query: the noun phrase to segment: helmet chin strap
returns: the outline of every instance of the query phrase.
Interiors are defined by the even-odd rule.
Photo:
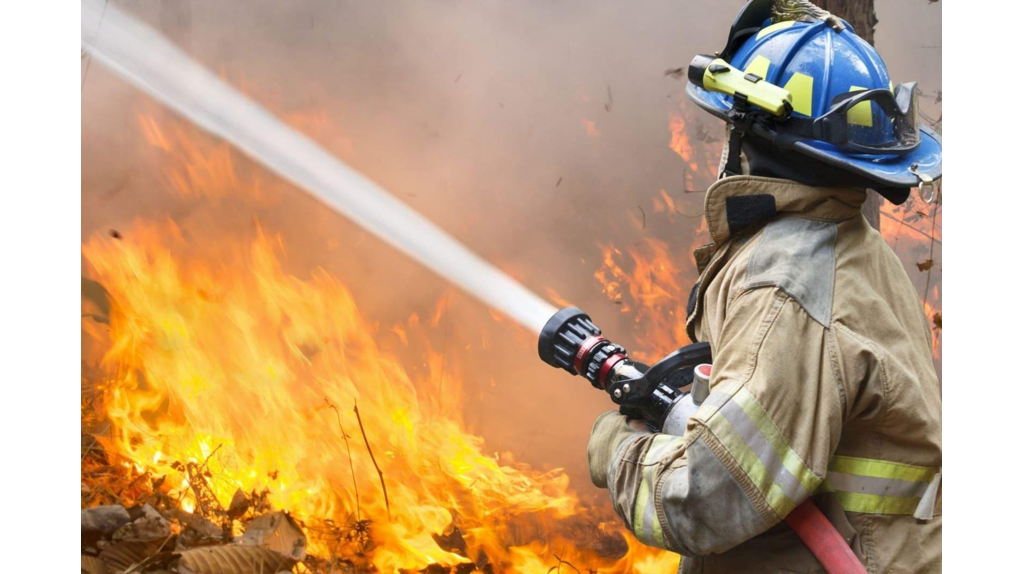
[[[732,176],[743,174],[742,156],[741,156],[744,131],[735,129],[732,125],[727,123],[726,126],[726,136],[719,167],[719,179]]]

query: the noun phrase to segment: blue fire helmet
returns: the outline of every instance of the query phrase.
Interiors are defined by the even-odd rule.
[[[767,118],[749,131],[777,145],[854,174],[885,188],[909,188],[941,178],[941,136],[918,123],[916,82],[893,86],[884,62],[874,48],[858,36],[847,23],[803,0],[750,0],[732,27],[727,47],[717,56],[745,75],[749,82],[763,81],[782,88],[792,96],[785,116]],[[691,68],[691,81],[687,87],[688,96],[702,108],[735,125],[737,97],[718,90],[708,90]],[[739,103],[747,105],[746,96]]]

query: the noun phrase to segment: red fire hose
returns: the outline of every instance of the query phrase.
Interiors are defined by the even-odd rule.
[[[786,521],[802,540],[822,565],[828,574],[867,574],[866,570],[860,562],[844,538],[812,501],[809,499],[801,504],[786,517]]]

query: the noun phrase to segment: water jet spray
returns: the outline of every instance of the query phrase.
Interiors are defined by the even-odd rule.
[[[82,0],[82,47],[98,62],[206,130],[227,141],[280,176],[302,188],[323,203],[492,307],[499,310],[532,332],[538,332],[556,309],[370,180],[325,151],[320,146],[205,69],[153,29],[103,0]]]
[[[317,199],[490,306],[497,309],[540,336],[540,355],[549,364],[586,377],[595,387],[606,390],[625,413],[647,420],[652,429],[659,430],[683,395],[677,388],[691,382],[698,363],[711,362],[707,344],[694,345],[679,350],[650,367],[630,360],[624,348],[605,339],[587,315],[573,306],[560,311],[464,246],[376,184],[322,149],[315,143],[206,70],[153,29],[102,0],[82,0],[82,48],[100,63],[206,130],[226,140],[263,165],[313,195]]]

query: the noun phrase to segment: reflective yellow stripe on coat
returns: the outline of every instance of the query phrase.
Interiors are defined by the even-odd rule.
[[[826,478],[818,491],[835,493],[837,499],[846,511],[858,513],[916,515],[921,507],[926,506],[930,510],[934,504],[940,476],[937,469],[887,461],[836,455],[831,459]]]
[[[819,487],[821,480],[789,445],[781,432],[753,395],[743,387],[730,397],[727,393],[713,392],[706,403],[720,408],[708,421],[709,428],[734,458],[779,517],[784,517]]]
[[[638,494],[635,503],[632,524],[632,528],[637,539],[648,545],[665,548],[664,536],[660,522],[657,516],[654,499],[657,476],[657,464],[663,455],[682,446],[683,438],[674,436],[659,434],[652,441],[643,460],[642,477]]]

